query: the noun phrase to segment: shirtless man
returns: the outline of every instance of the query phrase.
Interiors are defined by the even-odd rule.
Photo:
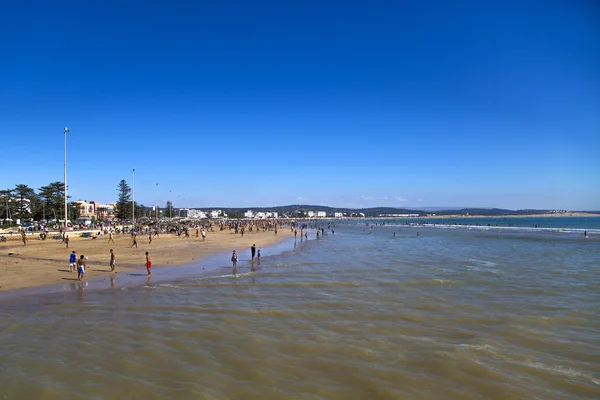
[[[85,271],[86,264],[85,263],[85,259],[84,255],[81,255],[77,262],[78,280],[83,280]]]
[[[111,272],[115,272],[115,266],[116,268],[115,259],[115,255],[112,248],[111,250],[110,248],[110,264]]]

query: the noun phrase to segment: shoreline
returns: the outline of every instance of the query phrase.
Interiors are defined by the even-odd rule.
[[[153,238],[151,245],[147,236],[138,236],[138,248],[132,248],[130,235],[114,235],[115,243],[108,243],[108,236],[96,239],[75,237],[70,239],[69,248],[58,240],[28,240],[27,246],[23,246],[21,242],[9,241],[0,243],[0,267],[3,273],[0,277],[0,294],[11,292],[60,286],[62,284],[86,282],[89,284],[103,278],[126,276],[132,274],[145,277],[145,251],[149,252],[153,266],[153,271],[162,270],[167,267],[188,268],[205,262],[215,256],[228,253],[234,250],[244,255],[250,252],[250,245],[256,244],[257,249],[275,246],[284,242],[293,236],[288,227],[282,227],[276,236],[273,231],[247,232],[244,236],[227,231],[208,232],[205,242],[191,234],[189,238],[179,238],[173,234],[161,234],[159,238]],[[72,250],[76,251],[77,256],[84,255],[88,257],[84,281],[78,281],[76,272],[69,272],[69,256]],[[116,260],[116,274],[111,271],[109,265],[109,249],[114,249]],[[222,264],[229,264],[229,257],[222,259]],[[240,260],[245,260],[243,255]]]
[[[231,265],[228,261],[229,251],[211,254],[202,259],[192,263],[176,266],[155,266],[156,270],[161,272],[154,273],[149,280],[146,274],[145,267],[138,267],[132,271],[123,271],[119,274],[110,274],[82,281],[68,283],[64,282],[52,284],[0,291],[0,302],[10,300],[25,300],[29,298],[36,299],[40,296],[54,296],[71,292],[99,292],[115,290],[124,290],[143,287],[151,289],[155,288],[176,286],[181,282],[194,282],[227,277],[233,278]],[[268,261],[269,257],[280,255],[290,250],[289,246],[293,246],[293,239],[292,235],[287,235],[279,242],[261,248],[263,261],[255,264],[256,270],[252,271],[251,259],[239,259],[238,264],[238,273],[236,277],[244,276],[251,272],[259,272]]]

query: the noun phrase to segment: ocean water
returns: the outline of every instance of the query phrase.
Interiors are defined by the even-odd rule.
[[[80,285],[65,285],[51,290],[0,297],[0,399],[498,399],[599,399],[600,391],[600,219],[555,220],[532,231],[529,225],[516,229],[474,227],[404,226],[402,221],[387,221],[384,227],[355,221],[335,224],[335,233],[318,239],[311,230],[308,241],[289,241],[265,251],[259,270],[252,272],[242,251],[239,277],[231,278],[227,253],[188,268],[157,267],[151,282],[136,274]],[[587,230],[590,236],[584,240],[581,229]]]

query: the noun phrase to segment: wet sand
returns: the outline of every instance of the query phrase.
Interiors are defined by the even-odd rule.
[[[201,237],[196,238],[194,230],[188,239],[183,236],[179,238],[174,234],[161,234],[158,238],[154,236],[151,245],[146,235],[139,235],[137,241],[138,247],[131,247],[132,241],[130,234],[114,235],[114,243],[108,243],[108,236],[103,236],[96,239],[78,237],[79,233],[69,233],[70,241],[68,249],[60,240],[48,239],[44,241],[28,237],[27,247],[19,240],[10,240],[0,244],[0,291],[4,291],[36,287],[77,281],[77,272],[69,273],[69,255],[74,249],[78,256],[83,255],[87,256],[85,279],[87,281],[110,276],[110,248],[115,252],[117,273],[126,273],[145,268],[145,251],[149,252],[153,267],[179,266],[198,262],[213,254],[235,250],[241,255],[249,254],[251,245],[255,243],[258,249],[281,242],[292,235],[290,230],[283,227],[276,236],[273,231],[247,232],[243,236],[227,231],[208,232],[205,242]]]

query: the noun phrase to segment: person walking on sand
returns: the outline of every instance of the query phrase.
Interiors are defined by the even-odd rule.
[[[108,243],[112,243],[110,242],[114,243],[114,241],[112,229],[109,232],[109,236]]]
[[[22,237],[23,245],[26,246],[27,242],[27,240],[25,232],[22,232]]]
[[[133,242],[131,246],[130,247],[136,246],[134,247],[138,248],[136,237],[136,235],[131,236],[133,237]]]
[[[255,258],[256,252],[256,246],[254,243],[251,247],[251,259],[253,263]]]
[[[153,243],[152,242],[152,235],[151,232],[148,236],[149,240],[149,244]]]
[[[70,247],[69,246],[69,237],[67,234],[64,240],[65,244],[66,244],[66,248]]]
[[[69,272],[71,273],[76,269],[77,261],[76,252],[74,249],[70,255],[69,262]]]
[[[85,263],[85,258],[82,254],[77,262],[78,280],[83,280],[85,271],[86,264]]]
[[[145,252],[146,259],[146,263],[145,265],[147,269],[148,276],[151,276],[151,269],[152,263],[150,259],[149,254],[148,252]]]
[[[237,263],[238,257],[235,250],[234,250],[232,254],[231,260],[232,264],[232,271],[233,275],[236,275],[237,273]]]
[[[201,233],[202,237],[203,242],[204,241],[206,237],[206,233],[204,229],[203,229]]]
[[[115,261],[115,255],[112,248],[111,250],[110,248],[110,264],[111,272],[115,272],[115,266],[116,268]]]

